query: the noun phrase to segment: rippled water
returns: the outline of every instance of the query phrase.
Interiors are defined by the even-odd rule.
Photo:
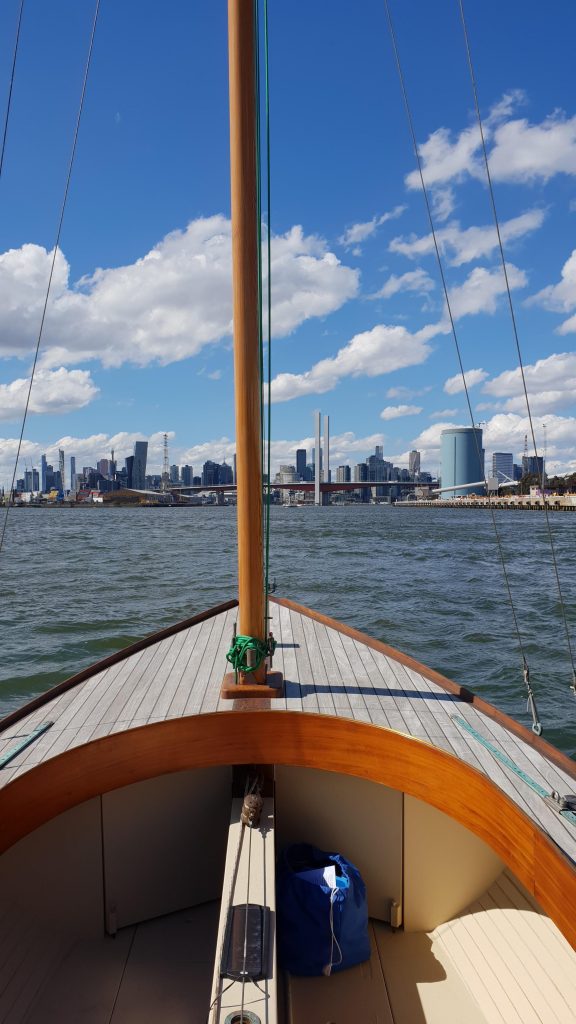
[[[122,509],[11,509],[4,550],[0,555],[1,612],[0,712],[4,712],[81,668],[144,635],[236,595],[235,510],[231,508],[164,508]],[[408,653],[477,692],[528,725],[520,661],[489,513],[483,510],[397,509],[384,506],[272,509],[271,576],[277,580],[277,593],[340,619]],[[569,754],[576,754],[576,700],[570,690],[571,674],[544,518],[539,512],[497,512],[517,612],[546,737]],[[576,516],[555,514],[551,519],[573,647],[576,652]]]

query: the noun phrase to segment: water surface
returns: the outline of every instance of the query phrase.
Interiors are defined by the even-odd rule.
[[[0,554],[1,611],[0,714],[92,662],[145,635],[236,595],[236,520],[234,508],[95,508],[10,510],[4,551]],[[354,626],[407,653],[479,693],[527,725],[520,657],[490,514],[483,510],[405,509],[369,505],[356,507],[272,508],[271,573],[281,594]],[[576,754],[576,700],[570,691],[571,675],[545,520],[539,512],[496,512],[519,624],[546,737],[570,755]],[[555,514],[551,522],[574,652],[576,648],[576,516]]]

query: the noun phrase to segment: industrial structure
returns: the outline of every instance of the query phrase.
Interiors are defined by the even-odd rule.
[[[443,430],[441,434],[441,480],[440,497],[465,496],[472,493],[484,493],[484,464],[483,433],[480,427],[456,427]]]

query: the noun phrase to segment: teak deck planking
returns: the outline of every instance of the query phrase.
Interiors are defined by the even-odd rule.
[[[284,673],[286,691],[281,699],[255,703],[277,710],[326,715],[392,729],[424,741],[441,750],[451,753],[492,780],[572,861],[576,861],[576,827],[552,810],[515,772],[500,763],[482,743],[459,728],[450,716],[457,713],[543,787],[572,793],[576,787],[568,762],[554,765],[538,748],[504,727],[505,716],[484,714],[455,684],[440,685],[433,670],[416,670],[412,660],[350,630],[287,601],[271,601],[272,629],[279,643],[273,666]],[[53,721],[52,727],[0,771],[0,789],[39,764],[94,739],[150,723],[229,710],[236,703],[220,699],[220,685],[227,666],[226,656],[238,610],[230,606],[210,617],[205,616],[171,635],[160,634],[160,640],[119,659],[63,692],[58,688],[54,698],[0,732],[0,757],[42,722]]]

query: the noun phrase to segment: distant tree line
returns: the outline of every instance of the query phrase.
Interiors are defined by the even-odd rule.
[[[565,476],[549,476],[546,480],[546,489],[560,494],[576,492],[576,472]],[[519,484],[518,493],[523,494],[528,494],[531,487],[540,487],[541,481],[537,474],[526,474],[522,478]]]

